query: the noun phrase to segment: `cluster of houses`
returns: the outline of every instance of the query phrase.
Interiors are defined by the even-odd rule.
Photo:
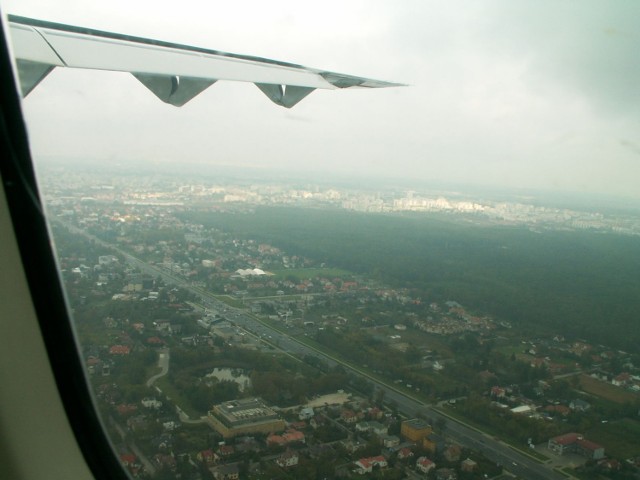
[[[247,409],[255,417],[255,427],[250,427],[245,414],[241,412],[242,423],[236,437],[225,430],[226,440],[217,450],[211,449],[198,452],[197,459],[206,463],[216,479],[238,478],[237,452],[249,449],[261,453],[263,459],[267,458],[283,469],[294,468],[299,462],[302,455],[314,459],[320,455],[334,452],[332,443],[321,443],[315,436],[315,430],[327,427],[334,428],[343,433],[341,442],[344,448],[354,458],[348,471],[363,475],[370,474],[373,470],[388,468],[391,458],[401,462],[402,469],[411,466],[416,472],[427,474],[433,470],[437,479],[456,479],[457,471],[470,472],[477,471],[479,465],[470,458],[462,458],[462,448],[458,445],[447,442],[443,437],[434,433],[428,422],[417,418],[401,422],[399,434],[390,434],[389,429],[397,420],[375,406],[361,407],[363,400],[355,399],[341,405],[326,405],[314,408],[302,407],[297,412],[297,419],[282,424],[279,429],[273,424],[277,431],[265,435],[263,442],[256,441],[255,437],[246,435],[262,435],[264,411],[257,415],[255,402],[259,403],[259,399],[254,399],[249,402],[234,401],[224,404],[230,415],[236,415],[238,409],[242,412]],[[377,455],[358,457],[358,452],[370,443],[371,438],[376,438],[381,449]],[[438,469],[434,459],[440,456],[449,468]],[[416,457],[417,451],[423,454]],[[457,465],[455,471],[451,465]],[[272,422],[278,421],[270,417]]]
[[[415,327],[428,333],[443,335],[459,334],[465,332],[476,331],[488,331],[496,329],[497,325],[492,318],[486,316],[480,317],[468,313],[464,307],[455,301],[447,301],[444,306],[432,302],[429,306],[430,314],[425,318],[415,319],[413,323]]]
[[[590,410],[591,404],[585,400],[580,398],[575,398],[564,403],[557,401],[543,406],[537,402],[521,395],[516,394],[511,386],[504,387],[495,385],[488,391],[494,405],[500,408],[508,409],[515,414],[521,414],[540,419],[542,418],[551,419],[555,417],[565,417],[572,413],[583,413]]]

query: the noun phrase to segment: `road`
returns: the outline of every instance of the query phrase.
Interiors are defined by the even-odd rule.
[[[143,452],[142,452],[132,439],[128,439],[127,434],[125,430],[121,425],[117,423],[113,417],[108,417],[111,424],[118,432],[121,437],[121,440],[126,443],[131,450],[137,457],[143,465],[145,471],[150,475],[155,475],[156,469]]]
[[[519,477],[534,480],[559,479],[567,478],[525,455],[514,450],[510,446],[474,429],[470,428],[454,419],[445,416],[421,401],[381,381],[365,372],[321,351],[303,343],[281,331],[275,329],[248,314],[245,310],[232,307],[220,301],[213,295],[200,288],[189,285],[187,281],[173,274],[154,266],[150,265],[117,247],[101,240],[83,230],[65,223],[70,230],[122,255],[129,264],[154,277],[160,276],[166,283],[179,286],[199,296],[204,306],[223,312],[230,321],[268,342],[289,354],[302,356],[311,355],[323,360],[331,367],[340,364],[350,373],[365,379],[384,391],[386,401],[393,400],[396,404],[399,411],[409,417],[414,417],[419,414],[429,417],[435,421],[444,417],[447,425],[446,435],[466,447],[483,452],[487,457]]]
[[[147,387],[151,387],[157,379],[162,377],[167,374],[169,370],[170,354],[168,347],[167,349],[163,349],[159,351],[158,366],[162,369],[158,374],[154,375],[147,380],[146,385]]]

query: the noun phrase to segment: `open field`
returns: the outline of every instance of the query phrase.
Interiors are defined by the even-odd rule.
[[[605,453],[619,459],[624,459],[640,455],[640,422],[630,419],[624,419],[622,420],[598,425],[586,433],[587,438],[605,447]]]
[[[640,395],[627,391],[623,389],[596,379],[586,375],[580,375],[580,386],[583,391],[616,403],[634,402],[640,400]]]
[[[326,405],[330,405],[343,404],[348,402],[351,398],[351,394],[347,393],[334,393],[330,394],[324,395],[314,399],[307,403],[307,407],[322,407]]]
[[[272,271],[276,280],[286,279],[288,277],[294,277],[299,280],[308,279],[312,279],[318,277],[332,278],[337,277],[342,277],[352,275],[349,271],[337,268],[303,268],[299,269],[294,269],[276,270]]]
[[[241,299],[235,298],[229,295],[214,295],[215,298],[220,301],[225,303],[230,306],[235,308],[239,308],[243,307],[243,303]]]
[[[202,413],[197,411],[192,407],[190,402],[186,400],[167,378],[166,376],[158,379],[155,384],[174,404],[178,406],[192,419],[196,419],[200,417]]]

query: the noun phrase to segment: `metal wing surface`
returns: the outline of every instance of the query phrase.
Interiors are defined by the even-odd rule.
[[[55,23],[23,17],[9,16],[9,25],[23,97],[27,95],[55,68],[74,68],[128,72],[132,74],[162,101],[175,106],[182,106],[218,80],[252,82],[271,100],[278,105],[290,108],[316,89],[374,88],[402,86],[399,84],[326,71],[275,60],[225,52]]]

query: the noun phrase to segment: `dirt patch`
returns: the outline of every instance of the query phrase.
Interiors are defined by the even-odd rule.
[[[401,352],[406,352],[409,347],[409,345],[410,344],[402,342],[404,343],[394,343],[390,345],[391,348],[397,350]]]
[[[313,401],[308,402],[306,406],[311,407],[321,407],[326,405],[330,405],[343,404],[349,402],[351,398],[351,394],[347,393],[334,393],[332,394],[327,394],[312,400]]]

